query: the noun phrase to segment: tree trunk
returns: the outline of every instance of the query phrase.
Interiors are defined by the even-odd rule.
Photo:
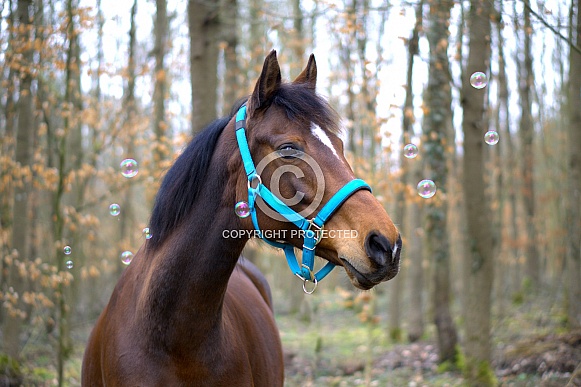
[[[12,246],[18,253],[18,257],[21,262],[29,261],[30,231],[29,213],[31,188],[31,174],[33,143],[35,136],[35,130],[33,110],[33,98],[31,93],[33,56],[32,45],[27,46],[32,39],[33,20],[30,11],[32,7],[32,0],[19,0],[17,7],[17,17],[18,32],[15,38],[13,49],[22,54],[19,97],[16,108],[18,118],[15,157],[16,167],[23,176],[20,184],[16,184],[14,193]],[[5,352],[15,359],[19,357],[21,347],[22,317],[17,314],[8,313],[5,318],[5,325],[3,331]],[[11,265],[8,279],[12,291],[21,297],[26,289],[26,280],[20,276],[16,265]],[[14,306],[20,313],[23,306],[18,303]]]
[[[406,196],[409,184],[413,183],[415,171],[421,169],[422,160],[407,160],[401,151],[400,161],[402,172],[401,182],[402,189],[397,194],[396,200],[397,206],[396,219],[401,222],[400,226],[407,232],[403,235],[408,235],[407,256],[410,261],[408,270],[410,301],[408,316],[409,325],[408,330],[408,340],[412,342],[419,340],[423,336],[425,327],[423,316],[424,307],[422,294],[424,289],[423,284],[423,258],[421,242],[423,238],[420,228],[420,208],[416,200],[409,200]],[[414,116],[413,93],[413,72],[415,55],[418,55],[419,32],[422,26],[424,1],[421,0],[416,7],[416,22],[410,39],[408,43],[408,57],[406,83],[406,95],[403,109],[402,128],[402,147],[411,142],[413,131]]]
[[[509,91],[506,70],[506,56],[504,51],[505,43],[502,31],[502,21],[498,20],[496,24],[497,28],[498,44],[498,109],[499,120],[497,129],[500,139],[498,146],[500,150],[499,162],[496,166],[499,170],[500,175],[499,190],[500,195],[498,199],[500,203],[498,214],[498,229],[497,242],[501,256],[505,258],[499,264],[499,270],[502,277],[501,281],[505,286],[498,288],[501,294],[511,294],[515,289],[510,277],[514,270],[519,270],[517,262],[518,256],[517,240],[519,239],[519,230],[517,224],[517,200],[516,193],[517,187],[515,183],[517,174],[515,168],[516,163],[515,156],[515,148],[513,136],[510,130]],[[499,1],[498,15],[504,15],[503,1]],[[499,297],[501,307],[504,297]]]
[[[526,258],[526,277],[530,281],[531,289],[537,289],[540,284],[540,266],[536,234],[535,203],[533,170],[534,162],[534,154],[533,143],[534,133],[532,113],[532,95],[534,84],[534,76],[532,66],[532,44],[531,40],[532,30],[529,7],[524,6],[524,32],[523,61],[520,65],[520,77],[519,88],[521,112],[519,127],[519,132],[521,143],[522,193],[524,208],[524,218],[526,234],[526,246],[525,250]]]
[[[568,167],[569,172],[568,181],[568,199],[569,205],[567,221],[568,239],[567,259],[568,285],[568,324],[570,328],[577,328],[581,326],[581,155],[580,151],[581,145],[581,54],[570,47],[569,86],[568,95],[569,121],[568,140],[569,144]],[[574,37],[573,41],[577,47],[581,47],[581,5],[579,0],[574,0],[571,9],[576,14],[577,18],[572,29]]]
[[[169,27],[167,11],[167,0],[156,0],[156,13],[154,27],[154,36],[155,42],[153,51],[155,59],[154,82],[154,89],[152,102],[154,111],[153,118],[153,130],[155,137],[155,146],[153,156],[153,166],[154,170],[159,170],[163,169],[162,162],[169,157],[169,150],[167,136],[168,124],[165,117],[166,113],[165,104],[168,86],[167,70],[165,64],[165,58],[168,47],[167,43]]]
[[[65,78],[65,91],[63,108],[63,127],[65,135],[58,139],[58,182],[57,191],[53,198],[53,239],[62,243],[54,249],[55,264],[59,273],[66,273],[65,261],[62,257],[62,245],[65,239],[65,224],[67,216],[64,209],[68,205],[77,209],[82,199],[82,190],[78,184],[74,184],[72,194],[65,203],[66,181],[69,176],[69,170],[80,170],[83,160],[81,128],[78,119],[81,108],[80,83],[80,49],[78,43],[78,31],[75,24],[75,10],[79,7],[71,0],[67,0],[66,7],[66,17],[67,23],[66,38],[68,42],[68,47],[66,53]],[[57,373],[58,385],[62,386],[64,382],[64,366],[71,353],[72,347],[69,318],[72,302],[71,292],[68,284],[63,281],[58,284],[56,296],[58,308],[57,312],[58,336],[57,359]],[[80,242],[74,233],[70,239],[80,255],[82,250]]]
[[[409,261],[408,273],[409,293],[409,309],[407,318],[408,322],[408,341],[413,342],[421,340],[425,330],[423,293],[425,288],[424,283],[424,274],[425,268],[423,264],[423,245],[424,235],[421,223],[421,210],[416,200],[412,200],[406,209],[405,228],[408,243],[406,249],[406,257]],[[412,171],[409,177],[420,175],[421,171],[418,163],[418,168],[414,168],[416,172]]]
[[[190,40],[190,68],[192,108],[191,119],[192,133],[196,134],[217,117],[217,99],[218,81],[217,70],[219,50],[218,39],[220,32],[219,3],[205,0],[188,0],[188,17]]]
[[[484,124],[486,107],[486,92],[472,87],[469,81],[470,74],[488,69],[489,65],[492,3],[485,0],[476,0],[471,2],[467,23],[469,30],[469,52],[461,90],[463,111],[464,154],[463,159],[463,189],[466,208],[467,231],[466,236],[466,261],[468,278],[465,278],[465,290],[467,294],[465,309],[465,376],[470,386],[489,386],[495,383],[493,374],[490,368],[491,354],[490,329],[491,295],[493,272],[492,238],[489,205],[485,193],[483,149],[485,145],[483,138],[486,128]]]
[[[14,156],[16,112],[16,100],[15,85],[16,75],[14,67],[10,65],[14,54],[11,47],[15,42],[14,36],[15,32],[14,29],[9,29],[7,38],[8,48],[4,54],[5,58],[1,68],[2,76],[0,87],[0,93],[5,93],[6,97],[5,104],[2,106],[3,122],[0,118],[0,150],[4,156],[10,160],[14,160]],[[12,179],[13,173],[11,165],[2,163],[0,170],[0,180],[5,183],[0,185],[0,228],[6,232],[12,228],[13,219],[12,218],[13,186]],[[11,25],[15,25],[15,13],[10,2],[10,12],[7,20]],[[7,256],[10,245],[6,239],[4,247],[8,250],[0,252]],[[3,283],[6,284],[6,271],[2,270],[0,276]],[[0,269],[3,269],[3,260],[0,260]],[[0,311],[0,320],[4,312]],[[1,238],[9,238],[6,234]],[[3,77],[7,72],[7,78]]]
[[[291,40],[288,44],[292,50],[293,54],[293,60],[291,60],[290,67],[291,76],[294,77],[300,73],[303,65],[303,59],[305,56],[305,43],[306,41],[304,32],[303,17],[304,12],[301,9],[301,0],[292,0],[293,30],[291,36]]]
[[[427,219],[426,230],[428,256],[434,259],[434,320],[437,330],[440,362],[456,360],[457,332],[450,311],[450,257],[449,239],[447,225],[447,202],[439,199],[441,195],[446,195],[447,189],[448,169],[447,165],[446,146],[450,141],[452,129],[451,92],[451,78],[447,53],[448,49],[448,27],[450,16],[450,10],[453,5],[453,1],[430,2],[430,21],[427,35],[430,46],[430,61],[426,103],[428,112],[424,123],[425,145],[423,146],[426,166],[432,180],[436,183],[438,191],[435,197],[426,203],[425,215]]]
[[[9,241],[13,224],[13,217],[12,206],[14,199],[14,184],[13,179],[14,173],[14,167],[12,162],[14,159],[16,104],[16,97],[15,88],[16,76],[14,68],[8,64],[12,61],[11,47],[14,43],[14,29],[9,29],[7,38],[8,48],[4,54],[5,58],[1,71],[0,87],[0,91],[6,94],[5,104],[1,107],[3,116],[0,120],[0,151],[4,157],[4,161],[0,161],[0,196],[0,253],[2,257],[8,256],[11,249],[11,242]],[[9,270],[7,262],[3,259],[0,259],[0,291],[6,292],[9,288]],[[14,25],[15,13],[11,3],[9,3],[9,14],[7,20],[10,25]],[[4,327],[4,317],[6,314],[6,308],[0,308],[0,327]],[[9,69],[6,73],[7,66]],[[6,78],[2,77],[7,74]]]
[[[250,11],[249,9],[250,18],[253,22],[250,24],[249,49],[248,68],[246,72],[247,76],[247,80],[245,80],[246,86],[251,88],[247,91],[250,93],[254,84],[252,83],[259,75],[262,68],[263,58],[265,55],[265,49],[267,45],[266,30],[266,24],[264,21],[263,10],[265,6],[265,0],[249,0]]]
[[[238,0],[223,0],[222,11],[224,16],[223,27],[224,54],[225,70],[224,92],[221,116],[229,114],[230,110],[237,99],[244,96],[241,90],[239,76],[241,72],[236,51],[239,43],[238,36]]]
[[[342,39],[338,39],[339,53],[338,53],[340,65],[345,72],[346,82],[347,105],[346,108],[346,125],[348,133],[347,134],[348,138],[346,147],[347,151],[353,155],[355,159],[362,154],[358,145],[359,138],[355,129],[355,123],[357,119],[356,112],[356,100],[354,80],[354,73],[351,58],[352,53],[351,42],[354,38],[354,36],[349,36],[349,40],[344,44]],[[356,0],[353,0],[348,6],[346,3],[346,18],[350,21],[355,19],[355,12]],[[353,33],[349,30],[352,35]]]
[[[137,117],[137,110],[135,94],[136,81],[137,77],[136,60],[137,39],[136,34],[137,27],[136,23],[136,19],[138,0],[134,0],[131,10],[128,49],[127,78],[127,84],[125,85],[123,102],[125,115],[122,128],[124,135],[123,139],[124,143],[124,158],[135,158],[135,145],[134,136],[136,131]],[[121,212],[118,218],[119,222],[119,238],[124,250],[132,246],[136,246],[133,240],[135,234],[131,231],[135,221],[135,194],[133,184],[133,180],[129,180],[126,187],[121,200]],[[124,266],[120,260],[118,260],[117,269],[118,276],[124,270]]]

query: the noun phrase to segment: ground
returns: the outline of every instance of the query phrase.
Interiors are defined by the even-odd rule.
[[[429,327],[425,339],[415,343],[395,343],[387,337],[384,313],[377,313],[375,321],[368,318],[362,323],[361,315],[365,310],[365,305],[357,307],[359,297],[354,296],[355,304],[345,302],[345,296],[339,299],[327,296],[327,300],[315,305],[310,322],[287,316],[279,316],[278,321],[285,350],[286,368],[286,387],[327,386],[466,386],[461,374],[438,367],[438,353],[433,333]],[[543,304],[548,300],[537,302],[530,300],[528,304],[510,305],[510,313],[502,318],[494,318],[493,344],[495,348],[493,366],[500,386],[542,386],[546,387],[569,386],[581,386],[581,330],[566,333],[559,315]],[[380,302],[375,306],[376,310],[382,310]],[[546,312],[554,314],[546,317]]]
[[[438,367],[438,355],[433,325],[428,324],[424,337],[417,343],[395,342],[388,336],[386,326],[386,305],[381,301],[387,297],[371,292],[348,292],[338,289],[327,290],[323,288],[304,302],[303,314],[286,314],[284,305],[278,307],[276,314],[285,353],[286,387],[365,386],[397,387],[442,386],[465,386],[461,373]],[[494,371],[500,386],[533,387],[581,386],[581,330],[567,332],[559,304],[556,300],[539,297],[527,300],[516,305],[507,305],[503,314],[496,310],[493,320]],[[26,386],[52,386],[56,384],[53,350],[40,333],[29,344],[25,366]],[[76,349],[66,367],[66,386],[79,386],[82,354],[91,326],[87,324],[72,331]],[[275,294],[275,300],[284,298]]]

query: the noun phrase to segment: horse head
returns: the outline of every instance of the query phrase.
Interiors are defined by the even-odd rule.
[[[314,56],[310,57],[307,66],[293,82],[283,83],[275,51],[267,56],[254,89],[246,104],[244,128],[250,162],[254,161],[254,169],[246,167],[247,160],[243,160],[246,170],[240,168],[240,154],[231,155],[230,165],[238,170],[236,185],[236,199],[243,201],[250,195],[256,211],[254,220],[249,217],[240,220],[247,229],[259,228],[267,241],[291,245],[303,249],[303,258],[309,248],[305,242],[305,230],[296,226],[303,221],[309,222],[308,229],[317,233],[314,253],[335,265],[343,266],[353,285],[365,290],[394,277],[399,271],[402,242],[399,232],[387,213],[365,183],[353,184],[356,178],[343,152],[343,143],[339,136],[342,127],[340,117],[316,91],[317,68]],[[293,222],[291,217],[281,215],[280,207],[264,199],[255,187],[262,184],[287,206],[299,215],[299,222]],[[320,225],[313,223],[321,211],[330,212]],[[338,192],[349,185],[355,185],[337,200]],[[326,205],[332,201],[336,202],[331,210]]]

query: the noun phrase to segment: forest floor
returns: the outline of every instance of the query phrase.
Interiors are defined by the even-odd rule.
[[[438,365],[438,354],[433,324],[428,324],[423,338],[416,343],[396,342],[390,338],[386,328],[387,322],[386,307],[383,296],[369,297],[370,292],[322,291],[303,300],[302,314],[283,313],[284,305],[277,308],[277,319],[285,354],[285,387],[368,386],[394,387],[447,386],[466,386],[462,374]],[[581,331],[567,332],[564,328],[564,320],[558,301],[538,298],[507,307],[502,315],[496,309],[492,325],[493,367],[500,386],[534,387],[581,386]],[[24,386],[53,386],[56,382],[53,347],[37,337],[36,350],[28,350]],[[66,386],[79,386],[82,356],[91,325],[84,324],[73,331],[75,346],[72,356],[66,364]],[[404,338],[406,325],[401,333]]]
[[[295,316],[277,316],[285,351],[286,387],[328,386],[392,386],[396,387],[443,386],[466,386],[461,372],[450,370],[438,365],[438,353],[433,327],[429,328],[422,340],[414,343],[396,343],[387,336],[386,317],[379,312],[375,322],[361,322],[366,309],[365,305],[357,307],[357,303],[345,309],[345,300],[336,299],[316,305],[309,319],[301,321]],[[531,302],[511,306],[510,313],[501,318],[494,317],[492,337],[494,350],[493,365],[495,374],[500,386],[535,387],[581,386],[581,330],[570,332],[564,330],[561,316],[545,305],[546,301]]]

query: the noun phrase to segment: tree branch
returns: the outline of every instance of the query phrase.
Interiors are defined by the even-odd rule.
[[[542,24],[548,28],[566,42],[568,43],[571,48],[580,54],[581,54],[581,48],[573,43],[572,41],[563,35],[546,21],[537,13],[532,9],[528,0],[523,0],[524,5]]]

